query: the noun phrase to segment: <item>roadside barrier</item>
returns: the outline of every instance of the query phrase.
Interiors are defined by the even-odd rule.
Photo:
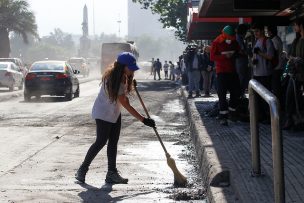
[[[275,203],[285,203],[285,194],[284,171],[283,146],[282,133],[280,125],[280,106],[278,100],[272,93],[256,80],[252,79],[249,83],[248,89],[249,93],[250,121],[251,142],[252,160],[252,174],[255,178],[261,176],[260,145],[259,129],[258,120],[258,111],[257,100],[258,94],[269,104],[271,120],[272,147],[273,174],[273,178],[274,196]]]

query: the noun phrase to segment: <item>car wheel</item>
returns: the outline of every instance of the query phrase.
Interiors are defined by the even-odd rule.
[[[75,99],[76,98],[79,97],[80,93],[80,89],[79,84],[75,93],[74,94]]]
[[[69,93],[66,93],[65,96],[66,101],[71,101],[73,97],[72,88],[71,88]]]
[[[31,95],[27,93],[24,93],[24,101],[29,102],[31,98]]]

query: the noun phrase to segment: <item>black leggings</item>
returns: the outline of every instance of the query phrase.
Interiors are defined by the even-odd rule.
[[[88,168],[93,160],[101,149],[104,147],[108,140],[107,152],[108,164],[108,170],[111,171],[116,171],[116,169],[117,146],[120,134],[121,124],[121,115],[120,115],[116,123],[112,123],[98,119],[96,119],[96,141],[92,144],[87,153],[84,162],[83,162],[81,167],[86,168]]]

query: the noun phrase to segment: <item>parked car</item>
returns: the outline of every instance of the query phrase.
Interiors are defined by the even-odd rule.
[[[70,64],[64,61],[39,61],[34,63],[33,63],[28,72],[25,79],[24,100],[26,101],[30,101],[31,97],[35,95],[38,99],[43,95],[49,95],[64,96],[67,101],[71,101],[73,97],[79,97],[80,92],[79,81],[76,75],[80,72],[73,69]]]
[[[23,89],[23,78],[24,80],[23,74],[19,68],[12,62],[0,62],[0,87],[8,87],[10,92],[14,90],[14,87],[18,87],[19,91]]]
[[[3,62],[12,62],[16,64],[21,70],[21,73],[22,71],[24,78],[25,76],[26,75],[28,71],[24,64],[20,58],[0,58],[0,61]]]
[[[75,70],[77,70],[81,73],[79,74],[85,76],[83,77],[88,77],[89,75],[90,70],[88,64],[88,63],[85,58],[81,57],[73,57],[68,60],[69,64],[71,64]]]

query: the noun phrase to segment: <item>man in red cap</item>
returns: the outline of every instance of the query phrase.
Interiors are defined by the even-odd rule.
[[[212,43],[210,53],[210,59],[215,62],[216,71],[217,77],[217,86],[218,84],[217,92],[219,99],[219,107],[220,111],[219,113],[220,123],[223,125],[227,125],[228,113],[231,120],[235,120],[236,109],[238,101],[240,94],[240,85],[238,76],[236,71],[235,64],[235,57],[238,52],[240,48],[235,38],[235,30],[230,26],[228,25],[223,28],[222,32]],[[228,90],[230,93],[230,97],[229,106],[226,97]]]

